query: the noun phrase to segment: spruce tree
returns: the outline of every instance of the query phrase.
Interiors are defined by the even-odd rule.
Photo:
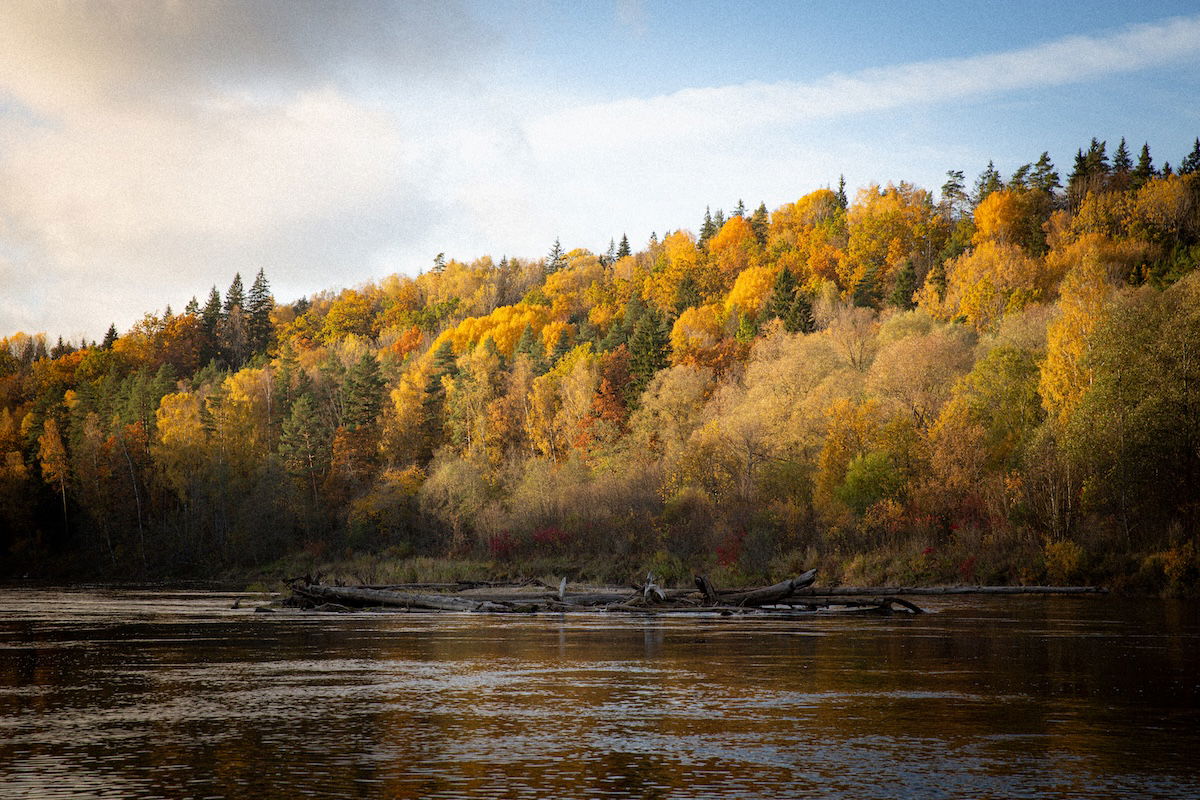
[[[1119,174],[1129,173],[1132,169],[1132,163],[1130,155],[1128,151],[1125,138],[1121,137],[1118,147],[1114,154],[1112,164],[1112,173]]]
[[[769,230],[769,215],[764,201],[762,202],[752,215],[749,222],[752,231],[756,239],[760,245],[765,245],[767,241]]]
[[[635,325],[629,342],[630,360],[629,368],[630,380],[626,392],[627,405],[631,408],[635,406],[639,397],[655,373],[667,365],[669,349],[669,334],[652,311],[642,315]]]
[[[786,266],[780,270],[776,277],[771,294],[764,309],[766,319],[772,319],[776,318],[783,319],[788,315],[794,301],[798,284],[795,275]]]
[[[185,306],[184,313],[190,315],[195,316],[199,315],[200,307],[197,299],[194,295]]]
[[[1135,189],[1139,188],[1151,179],[1155,175],[1155,171],[1148,143],[1144,143],[1139,156],[1137,163],[1132,172],[1132,187]]]
[[[848,207],[848,198],[845,189],[845,180],[844,174],[839,176],[839,182],[838,189],[836,193],[836,200],[837,204],[842,210],[846,210]]]
[[[114,324],[111,324],[100,346],[100,349],[105,350],[110,350],[118,337],[118,332]]]
[[[514,358],[522,355],[528,358],[533,372],[540,375],[546,371],[546,365],[543,356],[544,351],[530,325],[526,324],[514,348]]]
[[[265,351],[270,343],[272,328],[270,317],[274,304],[264,272],[261,268],[257,274],[249,293],[247,310],[251,351],[256,353]]]
[[[700,229],[699,245],[702,246],[716,233],[714,222],[711,214],[710,207],[706,206],[703,222]]]
[[[631,255],[631,251],[627,236],[624,232],[616,254],[618,259]]]
[[[226,294],[223,310],[224,315],[228,316],[235,307],[245,310],[245,300],[243,283],[239,273],[235,273],[235,276]]]
[[[791,333],[812,333],[816,328],[811,299],[805,291],[797,290],[782,320],[785,330]]]
[[[552,348],[549,348],[546,361],[552,367],[564,356],[571,350],[570,340],[566,329],[562,329]]]
[[[908,310],[916,307],[913,297],[917,289],[917,280],[915,268],[911,260],[907,260],[896,276],[892,291],[888,299],[890,304],[903,310]]]
[[[1185,157],[1181,163],[1178,171],[1179,175],[1187,175],[1200,172],[1200,137],[1196,137],[1194,146],[1190,153]]]
[[[557,237],[546,259],[544,270],[547,275],[558,271],[566,266],[566,259],[558,238]]]
[[[690,273],[683,276],[676,290],[674,307],[677,314],[682,312],[688,308],[699,306],[702,300],[699,290],[694,279]]]

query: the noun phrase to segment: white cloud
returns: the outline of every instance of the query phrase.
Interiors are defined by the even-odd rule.
[[[638,147],[663,138],[694,139],[730,134],[757,127],[810,122],[1013,91],[1081,82],[1110,74],[1128,72],[1196,57],[1200,52],[1200,16],[1134,26],[1109,36],[1075,36],[1019,50],[964,58],[938,60],[867,70],[849,75],[834,74],[813,83],[753,83],[711,88],[691,88],[652,98],[632,98],[553,111],[534,121],[529,128],[531,140],[539,150]]]

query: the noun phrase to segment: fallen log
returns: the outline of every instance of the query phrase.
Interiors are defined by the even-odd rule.
[[[378,606],[453,611],[511,611],[512,607],[487,600],[476,600],[455,596],[412,594],[359,587],[335,587],[316,585],[298,585],[292,588],[299,594],[313,601],[357,607]]]
[[[926,595],[930,596],[947,595],[1009,595],[1032,594],[1104,594],[1108,592],[1107,588],[1092,586],[948,586],[926,587],[832,587],[806,589],[808,593],[827,597],[844,596],[888,596],[895,597],[901,595],[915,596]]]
[[[770,586],[749,590],[725,591],[714,590],[708,579],[703,576],[697,577],[697,583],[707,600],[718,599],[720,604],[736,606],[756,606],[767,605],[786,598],[811,585],[815,580],[816,570],[812,569],[800,575]]]

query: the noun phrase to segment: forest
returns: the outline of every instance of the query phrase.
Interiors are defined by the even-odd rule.
[[[705,571],[727,584],[785,577],[816,566],[827,583],[1098,583],[1134,592],[1195,594],[1200,583],[1200,141],[1175,167],[1093,138],[1062,178],[1047,152],[1005,178],[990,162],[972,183],[955,169],[937,193],[906,183],[818,189],[777,208],[706,210],[697,231],[665,230],[635,249],[622,234],[602,253],[553,245],[544,258],[436,259],[416,277],[399,274],[285,303],[276,302],[263,271],[174,311],[168,306],[96,344],[18,333],[0,340],[0,576],[99,580],[266,575],[336,563],[424,565],[429,570],[472,564],[495,575],[563,574],[621,581],[650,570],[669,583]]]

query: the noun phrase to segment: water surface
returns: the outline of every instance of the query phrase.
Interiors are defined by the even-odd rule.
[[[1200,614],[1195,604],[1088,597],[949,598],[924,602],[934,613],[919,618],[813,615],[797,619],[730,619],[426,614],[276,615],[229,609],[236,595],[207,592],[0,589],[0,798],[524,798],[849,798],[1200,797]]]

